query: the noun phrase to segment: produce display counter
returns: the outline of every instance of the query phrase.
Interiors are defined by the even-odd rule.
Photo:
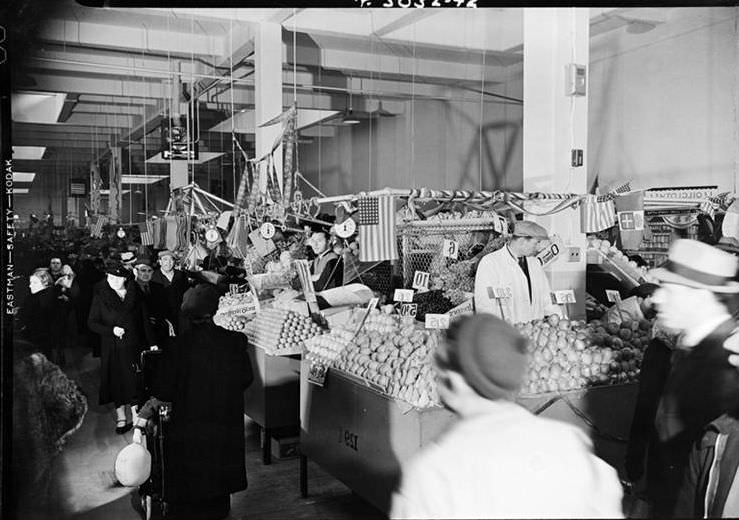
[[[453,419],[453,413],[441,407],[418,409],[385,395],[336,370],[329,370],[323,388],[308,382],[308,366],[305,361],[301,364],[300,387],[300,478],[301,494],[307,497],[307,458],[311,459],[365,500],[382,511],[389,512],[392,492],[399,481],[401,464],[439,435]],[[634,383],[596,387],[557,394],[553,393],[520,398],[518,402],[534,413],[575,424],[591,434],[597,454],[620,471],[628,435],[638,386]]]
[[[272,355],[263,349],[250,343],[248,350],[254,374],[254,381],[245,392],[245,413],[261,427],[263,436],[263,464],[271,464],[271,436],[277,429],[290,428],[298,429],[299,423],[300,365],[300,355]]]

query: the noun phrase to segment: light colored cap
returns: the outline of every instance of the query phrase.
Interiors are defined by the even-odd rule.
[[[549,238],[548,234],[545,228],[534,222],[530,221],[518,221],[514,223],[512,236],[519,237],[525,237],[545,239]]]

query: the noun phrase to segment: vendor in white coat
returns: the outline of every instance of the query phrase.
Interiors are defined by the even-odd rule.
[[[553,314],[561,314],[560,308],[552,303],[550,284],[539,260],[536,256],[548,242],[548,233],[542,226],[530,221],[520,221],[515,223],[511,240],[502,248],[483,257],[478,266],[475,279],[475,304],[477,312],[493,314],[511,323],[527,322]],[[495,290],[500,289],[506,291],[506,287],[510,289],[511,297],[495,298]]]

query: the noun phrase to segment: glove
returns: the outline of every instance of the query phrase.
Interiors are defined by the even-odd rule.
[[[113,330],[114,335],[120,339],[122,338],[125,333],[125,329],[115,326],[114,325]]]
[[[153,416],[157,411],[162,402],[156,398],[152,397],[147,401],[139,411],[138,414],[139,417],[147,420]]]

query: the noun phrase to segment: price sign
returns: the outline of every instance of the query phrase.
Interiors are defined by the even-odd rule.
[[[606,296],[608,301],[614,303],[620,303],[621,301],[620,292],[617,290],[605,290]]]
[[[415,289],[417,289],[422,292],[428,290],[429,281],[430,275],[428,272],[420,271],[415,271],[412,286]]]
[[[552,291],[551,295],[553,303],[558,304],[571,304],[576,302],[575,296],[573,290],[560,290],[558,291]]]
[[[273,238],[275,234],[275,227],[271,222],[266,222],[260,226],[260,233],[262,237],[266,240]]]
[[[402,316],[406,316],[415,317],[417,313],[417,304],[413,303],[403,303],[400,305],[399,314]]]
[[[488,295],[490,299],[513,298],[512,290],[510,286],[504,286],[502,287],[487,287]]]
[[[546,266],[551,263],[557,260],[559,257],[563,248],[562,242],[560,238],[556,235],[552,235],[549,246],[548,246],[537,255],[537,258],[541,261],[542,266]]]
[[[237,284],[229,284],[229,291],[231,295],[234,295],[238,293],[239,289],[239,285]]]
[[[442,255],[448,258],[457,259],[459,251],[459,246],[457,242],[453,240],[445,239],[442,246]]]
[[[340,224],[335,224],[335,231],[338,237],[343,238],[348,238],[352,236],[356,231],[356,222],[352,218],[348,218]]]
[[[446,314],[433,314],[427,313],[425,316],[425,328],[430,329],[446,329],[449,327],[450,317]]]
[[[474,308],[473,299],[471,298],[454,308],[450,310],[446,313],[450,318],[452,320],[457,317],[474,313]]]
[[[408,302],[408,303],[413,301],[414,291],[411,289],[396,289],[394,293],[394,301],[401,302]]]
[[[312,361],[309,368],[308,377],[308,382],[316,385],[322,387],[324,386],[326,376],[328,367],[324,364],[316,361]]]

